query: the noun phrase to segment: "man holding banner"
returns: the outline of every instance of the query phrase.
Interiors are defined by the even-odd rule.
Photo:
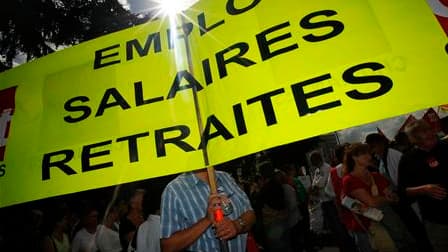
[[[182,174],[167,185],[162,195],[161,212],[161,246],[163,251],[180,251],[184,250],[193,251],[220,251],[219,239],[228,241],[229,251],[246,251],[246,245],[247,233],[255,222],[255,215],[247,196],[239,187],[234,180],[229,174],[217,171],[216,176],[218,195],[214,194],[210,195],[209,178],[206,169]],[[221,207],[225,215],[223,220],[218,223],[215,221],[214,214],[217,206]]]

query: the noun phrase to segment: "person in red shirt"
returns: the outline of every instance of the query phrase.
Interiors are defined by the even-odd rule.
[[[371,156],[369,146],[365,144],[355,143],[346,149],[344,161],[344,176],[342,180],[342,194],[357,200],[364,204],[364,207],[372,207],[376,208],[392,202],[396,202],[398,199],[389,188],[389,181],[383,176],[376,172],[369,172],[368,167],[371,163]],[[356,244],[361,252],[369,252],[373,250],[369,241],[368,231],[371,224],[370,220],[361,215],[352,213],[343,215],[343,222],[346,227],[354,238]],[[350,211],[347,208],[342,211]]]

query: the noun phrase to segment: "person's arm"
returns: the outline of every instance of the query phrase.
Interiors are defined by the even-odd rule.
[[[45,236],[42,243],[42,251],[45,252],[55,252],[54,245],[54,244],[50,237],[49,236]]]
[[[161,238],[161,245],[162,251],[167,252],[172,252],[181,251],[185,249],[194,243],[213,223],[213,215],[215,208],[214,206],[220,203],[220,199],[218,195],[211,195],[209,198],[207,213],[207,215],[191,226],[185,229],[175,232],[167,238]]]
[[[246,233],[250,230],[256,219],[255,214],[253,210],[249,210],[245,212],[239,217],[235,220],[231,220],[225,217],[221,222],[216,224],[216,235],[218,239],[228,240],[240,234]]]
[[[209,227],[212,223],[210,219],[205,216],[192,226],[188,228],[174,233],[168,238],[161,238],[161,245],[162,251],[167,252],[181,251],[188,247],[196,241]]]
[[[336,196],[333,185],[331,169],[327,179],[326,185],[324,190],[327,195],[333,198],[337,197]],[[334,169],[336,168],[331,168]]]
[[[433,184],[427,184],[425,185],[418,186],[412,187],[407,187],[406,190],[406,195],[411,197],[418,196],[427,196],[438,200],[442,200],[446,198],[448,194],[447,195],[447,190],[439,185]]]
[[[251,228],[254,223],[256,218],[253,210],[251,207],[249,199],[247,197],[246,193],[236,186],[234,179],[228,174],[224,174],[231,187],[235,188],[235,196],[241,201],[242,207],[241,213],[243,212],[238,218],[234,220],[230,220],[229,218],[225,218],[219,223],[215,223],[216,233],[217,238],[224,240],[228,240],[240,234],[248,232]]]
[[[380,196],[373,196],[369,194],[366,190],[362,188],[359,188],[352,191],[349,196],[360,201],[370,207],[379,207],[384,205],[390,202],[386,197]]]
[[[442,200],[446,198],[448,194],[447,189],[440,186],[441,185],[433,184],[418,185],[418,175],[415,173],[411,173],[416,169],[418,169],[413,162],[411,162],[403,155],[399,163],[398,172],[398,184],[399,192],[408,197],[413,198],[420,196],[427,196],[435,199]]]

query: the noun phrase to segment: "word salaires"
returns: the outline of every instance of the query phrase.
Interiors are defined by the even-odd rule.
[[[174,125],[164,128],[148,131],[90,144],[83,146],[80,155],[71,149],[66,149],[44,154],[42,162],[42,180],[50,179],[50,169],[56,168],[68,175],[79,174],[76,170],[68,164],[75,156],[81,156],[81,173],[106,168],[113,168],[114,164],[113,160],[92,165],[90,161],[95,158],[111,156],[111,149],[106,149],[115,143],[128,142],[129,163],[139,162],[139,144],[153,144],[155,157],[160,158],[167,156],[166,145],[170,144],[185,152],[189,152],[201,150],[212,140],[216,138],[222,138],[229,141],[238,136],[249,134],[248,127],[250,122],[245,121],[245,116],[248,112],[243,110],[243,102],[248,106],[259,106],[260,112],[264,116],[266,128],[281,123],[277,119],[275,101],[277,96],[292,95],[294,103],[290,105],[297,109],[297,116],[301,117],[321,111],[337,108],[344,105],[340,99],[334,100],[311,106],[308,100],[330,94],[335,91],[332,85],[306,92],[313,85],[319,86],[332,79],[332,83],[343,82],[348,85],[353,85],[353,89],[350,89],[344,93],[348,98],[362,102],[387,94],[393,87],[393,80],[385,75],[378,73],[386,69],[385,65],[378,62],[366,62],[347,68],[338,79],[330,73],[327,73],[294,83],[256,96],[235,104],[231,108],[234,119],[234,125],[225,125],[218,115],[212,114],[208,115],[204,126],[203,141],[190,137],[191,127],[187,125]],[[176,92],[191,89],[200,82],[191,75],[187,75],[192,78],[184,78],[189,83],[183,89],[178,85],[174,85],[173,98]],[[359,90],[364,85],[375,85],[376,89],[365,92]],[[119,99],[114,102],[118,104],[124,102]]]

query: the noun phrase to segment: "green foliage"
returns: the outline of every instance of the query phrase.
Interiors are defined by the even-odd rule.
[[[20,53],[25,54],[27,61],[44,56],[52,52],[55,46],[68,46],[73,45],[144,22],[147,18],[139,18],[127,10],[116,0],[9,0],[3,2],[0,11],[0,72],[12,66],[12,60]]]

